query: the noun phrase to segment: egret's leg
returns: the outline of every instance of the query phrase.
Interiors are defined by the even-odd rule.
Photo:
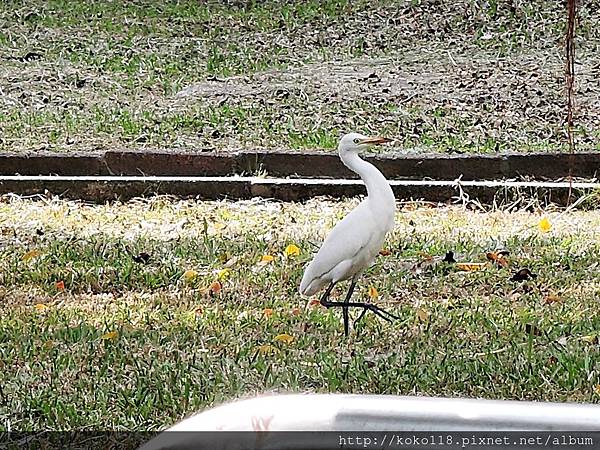
[[[343,313],[344,327],[345,336],[347,337],[349,333],[349,311],[348,307],[343,307],[342,310]],[[353,278],[346,296],[344,303],[348,304],[355,288],[357,282],[356,278]]]
[[[327,288],[324,292],[320,299],[320,301],[321,305],[326,306],[327,300],[335,284],[333,281]]]

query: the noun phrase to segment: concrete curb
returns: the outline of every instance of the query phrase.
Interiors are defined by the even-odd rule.
[[[321,177],[344,178],[356,178],[356,175],[343,166],[335,152],[271,152],[243,151],[232,153],[198,153],[119,151],[110,151],[103,154],[44,154],[28,155],[0,154],[0,175],[59,175],[100,176],[104,175],[155,176],[224,176],[265,173],[273,177],[295,177],[316,178]],[[437,154],[421,155],[391,154],[371,156],[366,158],[380,168],[388,179],[425,179],[444,180],[460,178],[464,180],[488,180],[509,178],[520,178],[542,180],[557,180],[571,175],[576,178],[593,179],[600,177],[600,152],[595,153],[553,154],[454,155]]]
[[[165,194],[206,199],[245,199],[253,197],[262,197],[290,201],[301,201],[317,196],[343,197],[365,195],[365,188],[360,180],[288,179],[278,179],[251,177],[152,177],[118,176],[77,177],[61,176],[2,176],[0,180],[0,194],[17,194],[26,196],[43,195],[49,192],[67,198],[98,202],[117,200],[123,201],[136,197]],[[487,203],[506,203],[521,198],[537,198],[541,203],[565,205],[574,200],[592,192],[600,192],[600,183],[574,183],[530,182],[445,181],[393,180],[390,182],[398,200],[423,200],[437,202],[449,202],[469,199]]]

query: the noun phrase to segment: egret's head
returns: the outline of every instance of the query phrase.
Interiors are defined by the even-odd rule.
[[[362,134],[353,132],[345,135],[341,138],[338,147],[339,154],[354,153],[359,153],[366,150],[371,145],[386,143],[391,141],[391,139],[380,137],[371,137],[363,135]]]

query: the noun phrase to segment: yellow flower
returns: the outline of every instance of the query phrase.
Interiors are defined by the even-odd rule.
[[[538,225],[540,231],[544,233],[546,233],[550,231],[552,226],[550,222],[547,217],[543,217],[540,221]]]
[[[230,269],[226,268],[217,271],[217,278],[220,280],[226,280],[229,276],[231,272]]]
[[[298,256],[300,253],[300,248],[298,247],[294,244],[290,244],[285,248],[284,252],[286,256]]]
[[[375,299],[378,298],[379,294],[377,289],[375,287],[371,286],[370,286],[368,290],[368,294],[371,299]]]

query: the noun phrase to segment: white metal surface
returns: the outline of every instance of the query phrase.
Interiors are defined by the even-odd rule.
[[[417,432],[454,431],[587,431],[600,430],[600,406],[589,404],[555,403],[414,397],[328,394],[291,395],[267,396],[229,403],[200,413],[177,424],[144,446],[141,450],[155,450],[161,448],[195,448],[189,441],[194,439],[194,434],[174,433],[169,435],[169,431],[361,431]]]

